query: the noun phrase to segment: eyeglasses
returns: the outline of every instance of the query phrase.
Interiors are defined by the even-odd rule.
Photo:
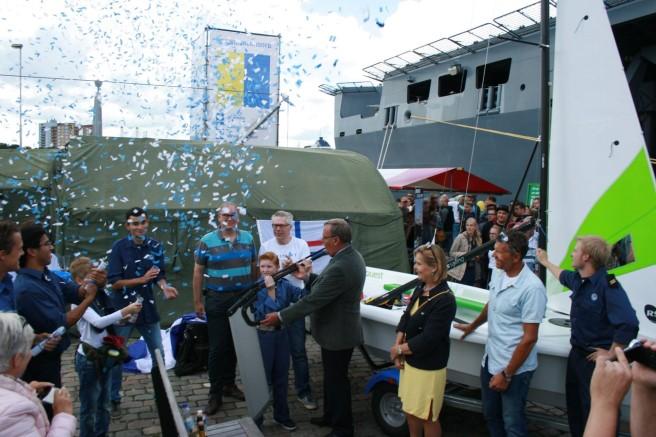
[[[138,220],[128,220],[126,224],[136,226],[144,224],[147,222],[147,219],[140,219]]]
[[[334,235],[324,236],[322,234],[322,240],[326,240],[327,239],[336,237]]]
[[[433,255],[433,256],[437,262],[438,258],[438,257],[434,249],[433,250],[434,245],[432,243],[428,242],[418,248],[423,249],[429,249]]]

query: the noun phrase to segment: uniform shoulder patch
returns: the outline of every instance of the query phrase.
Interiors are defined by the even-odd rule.
[[[618,283],[618,282],[614,274],[607,274],[607,279],[608,285],[612,288],[613,288],[617,287]]]

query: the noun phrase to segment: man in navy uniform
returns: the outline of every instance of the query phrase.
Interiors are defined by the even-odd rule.
[[[606,242],[597,236],[578,237],[572,256],[572,265],[576,271],[566,271],[550,262],[545,251],[537,249],[537,260],[558,279],[562,285],[572,290],[572,302],[570,314],[571,324],[571,349],[568,359],[566,382],[566,393],[568,417],[571,435],[575,437],[583,435],[590,409],[590,383],[595,365],[595,361],[598,356],[613,358],[615,347],[624,347],[638,334],[639,322],[626,293],[615,277],[607,272],[605,266],[610,254],[610,249]]]

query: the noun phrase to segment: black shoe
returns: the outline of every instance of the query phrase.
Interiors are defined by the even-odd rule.
[[[219,397],[212,396],[209,400],[208,404],[204,411],[207,416],[210,416],[216,414],[220,408],[222,404],[222,399],[218,398]]]
[[[320,417],[314,417],[310,418],[310,423],[313,425],[321,427],[327,427],[331,426],[330,422],[325,418],[322,416],[318,416]]]
[[[288,431],[294,431],[298,428],[297,427],[294,421],[290,419],[284,420],[276,420],[274,417],[274,422],[279,425],[284,429]]]
[[[245,396],[243,392],[234,384],[230,385],[228,385],[223,387],[223,396],[231,397],[236,399],[240,401],[245,401]]]
[[[120,400],[116,401],[111,401],[111,417],[113,418],[117,418],[121,416],[121,406]]]

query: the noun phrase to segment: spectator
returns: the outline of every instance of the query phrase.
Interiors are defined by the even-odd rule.
[[[501,205],[497,207],[496,220],[496,224],[500,226],[502,232],[503,231],[508,228],[509,212],[509,207],[506,205]]]
[[[81,286],[71,281],[66,282],[50,272],[46,266],[50,263],[52,254],[52,243],[41,224],[27,223],[20,228],[25,253],[20,257],[20,267],[14,284],[17,310],[36,331],[50,333],[61,327],[69,328],[76,323],[95,298],[97,287],[104,285],[105,277],[103,273],[94,270]],[[45,381],[61,387],[61,356],[70,344],[70,337],[66,333],[57,340],[53,339],[43,352],[30,360],[23,376],[24,381]],[[65,303],[74,303],[80,305],[66,313]],[[49,415],[51,408],[47,408]]]
[[[482,244],[475,217],[469,217],[466,222],[466,226],[465,231],[459,234],[454,241],[450,253],[450,257],[459,257],[471,251]],[[477,258],[468,261],[460,265],[449,271],[449,274],[456,280],[464,284],[474,286],[481,278],[480,260]]]
[[[414,291],[410,302],[397,327],[396,341],[390,351],[391,359],[400,370],[399,395],[412,437],[441,435],[439,416],[442,405],[446,383],[446,367],[449,356],[449,338],[450,326],[455,316],[456,308],[455,298],[447,283],[446,260],[445,254],[439,246],[427,244],[416,249],[414,269],[421,283]]]
[[[483,284],[485,288],[488,288],[491,278],[493,272],[496,268],[496,261],[494,257],[494,249],[490,249],[482,257],[481,265],[483,266],[482,272]],[[490,241],[496,241],[500,234],[500,228],[498,225],[494,225],[490,228],[489,237]]]
[[[538,197],[531,199],[531,203],[530,208],[531,212],[536,213],[534,214],[539,214],[540,206],[540,198]]]
[[[438,209],[436,213],[436,233],[435,240],[445,252],[450,249],[453,240],[454,216],[454,212],[452,208],[449,204],[449,197],[444,193],[439,199]]]
[[[567,271],[550,262],[546,252],[540,249],[537,250],[537,260],[545,267],[566,287],[572,290],[572,304],[570,314],[571,324],[571,348],[568,358],[566,381],[566,395],[568,419],[571,433],[574,437],[582,436],[590,411],[590,383],[594,369],[594,363],[597,356],[613,358],[616,347],[624,347],[638,334],[639,322],[626,293],[615,277],[606,271],[605,266],[611,252],[605,241],[597,236],[579,237],[572,254],[572,265],[576,271]]]
[[[242,401],[246,399],[235,383],[237,358],[234,346],[232,333],[227,315],[227,311],[236,301],[242,292],[248,289],[256,277],[256,252],[252,234],[238,228],[239,216],[235,203],[225,202],[216,211],[218,230],[209,233],[202,237],[195,254],[195,263],[193,275],[193,293],[194,305],[197,316],[207,318],[209,345],[208,370],[210,382],[209,401],[204,413],[208,415],[216,414],[223,402],[223,396],[230,396]],[[201,299],[201,289],[205,298],[205,303]]]
[[[494,255],[497,269],[493,273],[489,291],[489,299],[479,316],[470,324],[455,323],[454,327],[463,331],[463,339],[483,323],[488,322],[488,335],[481,370],[481,390],[484,416],[491,436],[527,436],[527,429],[525,411],[525,404],[531,378],[537,366],[537,350],[534,346],[537,341],[539,326],[545,314],[547,300],[545,287],[536,276],[523,264],[522,260],[527,250],[528,243],[525,234],[512,231],[507,234],[501,234],[495,245]]]
[[[638,362],[629,364],[622,349],[618,347],[614,351],[618,361],[609,361],[605,356],[598,356],[591,381],[590,391],[591,395],[591,408],[584,433],[584,437],[609,437],[617,435],[620,407],[623,399],[631,385],[630,426],[631,435],[635,437],[645,437],[652,436],[656,427],[656,416],[653,411],[656,404],[656,371]],[[656,353],[656,343],[646,340],[641,347]]]
[[[47,437],[71,437],[75,435],[76,419],[72,414],[73,410],[70,395],[65,387],[55,391],[53,407],[54,415],[50,423],[37,393],[53,388],[51,383],[33,381],[29,384],[20,379],[31,358],[31,350],[34,334],[30,325],[21,317],[13,313],[0,313],[0,427],[2,435],[8,436]]]
[[[310,293],[295,304],[279,312],[272,312],[261,322],[265,326],[276,326],[282,323],[287,324],[312,313],[311,322],[313,336],[321,348],[322,361],[324,376],[324,409],[323,416],[310,419],[314,425],[332,427],[331,436],[339,436],[348,437],[354,434],[351,400],[351,393],[348,370],[354,347],[363,343],[360,313],[360,298],[366,275],[365,265],[362,256],[351,245],[351,227],[344,219],[332,219],[324,223],[322,239],[326,251],[333,258],[320,275],[310,275]]]
[[[267,381],[273,392],[273,399],[274,421],[287,431],[292,431],[296,430],[296,423],[291,419],[287,401],[289,364],[290,358],[290,343],[286,328],[278,329],[258,325],[257,330]],[[272,252],[265,252],[259,256],[259,269],[266,286],[259,291],[254,306],[254,317],[256,321],[263,320],[268,313],[280,311],[300,299],[304,290],[293,285],[285,278],[280,279],[277,284],[272,277],[280,268],[279,260],[276,254]],[[305,274],[305,269],[300,269],[300,274]]]
[[[23,252],[23,245],[20,230],[16,224],[10,221],[0,221],[0,311],[15,311],[16,307],[13,283],[10,272],[16,272],[19,268],[19,260]]]
[[[435,218],[434,209],[432,212],[429,198],[423,201],[422,216],[422,231],[421,239],[422,243],[434,241],[433,240],[435,233]]]
[[[477,216],[473,209],[473,205],[470,201],[465,201],[463,205],[462,210],[460,214],[460,226],[459,231],[464,233],[467,219],[474,218],[476,223],[478,223]]]
[[[135,328],[143,337],[151,356],[154,368],[156,367],[155,350],[164,351],[161,336],[160,318],[156,306],[152,286],[155,282],[163,292],[166,299],[173,299],[177,297],[177,290],[167,283],[164,265],[164,249],[161,243],[147,235],[149,225],[148,214],[141,207],[133,207],[125,213],[125,225],[128,235],[114,243],[109,256],[108,276],[113,292],[113,309],[120,310],[138,300],[142,300],[142,307],[135,322],[115,326],[116,334],[128,340]],[[112,386],[111,391],[112,413],[116,416],[120,415],[122,375],[122,366],[115,366],[112,371]]]
[[[484,200],[485,205],[485,209],[486,209],[491,206],[494,206],[496,210],[497,202],[497,200],[495,196],[493,195],[488,195],[485,201]]]
[[[260,248],[260,255],[268,251],[277,255],[279,260],[283,260],[285,266],[310,256],[310,250],[307,242],[292,235],[292,230],[294,219],[293,215],[286,211],[278,211],[271,216],[274,238],[264,242]],[[307,410],[314,410],[318,408],[312,394],[309,377],[309,364],[305,344],[306,337],[305,330],[305,319],[299,319],[288,326],[285,331],[289,338],[289,344],[294,372],[294,381],[298,399]],[[303,279],[305,272],[299,271],[284,277],[290,284],[304,291],[305,285]]]
[[[486,211],[485,222],[481,224],[480,229],[482,241],[484,243],[490,241],[490,235],[489,237],[490,230],[495,224],[496,226],[497,212],[496,206],[488,206]]]
[[[82,317],[77,323],[78,330],[80,334],[80,341],[75,358],[75,368],[79,378],[80,422],[80,437],[91,437],[108,435],[111,416],[110,399],[111,379],[111,367],[115,364],[119,365],[123,364],[108,358],[102,349],[104,337],[114,332],[111,325],[140,312],[142,305],[137,302],[132,303],[118,311],[105,315],[103,300],[107,300],[105,293],[101,292],[97,295],[95,300],[90,307],[86,309]],[[72,262],[69,269],[74,281],[79,284],[83,284],[85,278],[92,269],[91,259],[81,256]]]

